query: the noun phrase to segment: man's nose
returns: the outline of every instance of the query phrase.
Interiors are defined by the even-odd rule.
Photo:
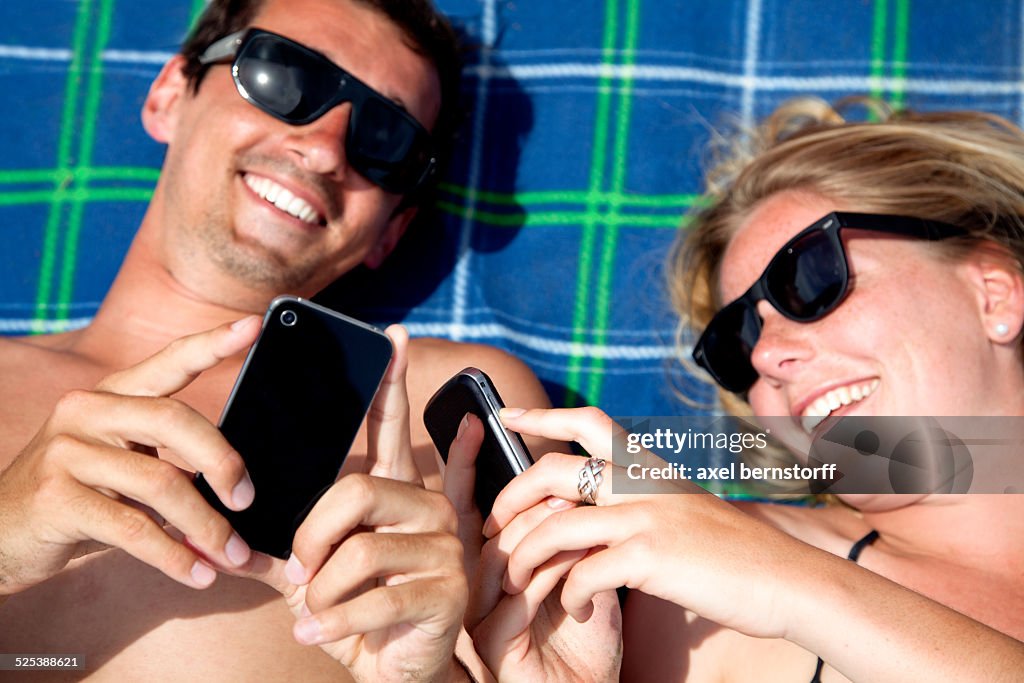
[[[298,157],[300,165],[306,170],[339,181],[343,179],[347,170],[347,160],[345,152],[345,144],[353,105],[347,101],[334,107],[314,121],[304,125],[293,126],[287,142],[289,151]]]

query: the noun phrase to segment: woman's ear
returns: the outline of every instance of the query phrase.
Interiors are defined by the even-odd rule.
[[[188,96],[189,83],[182,70],[185,64],[184,57],[179,54],[171,58],[163,67],[151,85],[143,106],[141,116],[143,125],[148,134],[156,141],[166,144],[170,143],[173,138],[178,118],[178,106],[181,100]]]
[[[978,293],[979,311],[986,334],[992,342],[1002,344],[1016,343],[1024,327],[1024,275],[1018,262],[1003,248],[995,244],[987,243],[977,247],[967,259],[968,276],[974,284]]]

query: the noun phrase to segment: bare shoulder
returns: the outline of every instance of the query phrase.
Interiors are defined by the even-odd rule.
[[[547,407],[551,404],[537,377],[525,363],[511,354],[495,347],[482,344],[457,342],[435,338],[416,338],[411,341],[409,355],[409,386],[411,395],[422,393],[428,398],[439,387],[452,376],[466,367],[475,367],[486,373],[492,380],[507,405],[526,407]]]
[[[100,376],[95,368],[50,343],[50,339],[42,337],[16,338],[0,337],[0,376],[5,380],[0,386],[0,469],[27,442],[45,420],[60,397],[72,389],[92,387]]]

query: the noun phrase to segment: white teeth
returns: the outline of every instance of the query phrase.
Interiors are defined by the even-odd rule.
[[[273,200],[270,200],[268,195],[268,201],[272,201],[280,210],[287,212],[290,203],[294,197],[291,192],[285,189],[281,189]]]
[[[839,408],[842,404],[841,400],[837,392],[833,391],[829,391],[825,397],[828,403],[828,407],[831,412]]]
[[[869,382],[844,386],[829,391],[819,397],[802,412],[801,421],[803,428],[809,433],[823,420],[831,413],[839,408],[865,399],[875,391],[881,382],[877,378]]]
[[[315,209],[307,202],[301,198],[294,195],[288,190],[267,178],[254,176],[247,174],[242,177],[247,185],[260,197],[273,204],[279,209],[309,224],[320,224],[322,219]]]
[[[827,417],[827,413],[826,415],[815,415],[813,416],[809,415],[801,417],[801,424],[804,429],[809,435],[817,425]]]

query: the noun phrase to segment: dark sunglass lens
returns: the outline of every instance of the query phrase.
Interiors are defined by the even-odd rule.
[[[244,49],[237,60],[237,78],[246,95],[256,104],[278,118],[294,123],[308,122],[320,114],[323,107],[338,89],[338,76],[329,63],[273,37],[261,36],[253,39]]]
[[[353,142],[359,154],[365,158],[377,160],[384,163],[398,163],[404,161],[409,155],[416,141],[416,129],[411,126],[410,122],[377,97],[369,97],[361,104],[357,122],[355,126]]]
[[[755,310],[750,306],[742,302],[735,302],[721,310],[714,318],[707,328],[699,343],[699,351],[703,358],[698,360],[725,389],[737,393],[746,392],[755,381],[759,375],[750,362],[751,355],[760,333],[761,321]]]
[[[405,191],[419,180],[429,160],[429,139],[406,117],[375,93],[362,101],[357,110],[353,113],[346,151],[350,161],[367,178],[390,190]]]
[[[776,256],[766,273],[767,289],[783,313],[796,320],[809,321],[822,317],[832,309],[843,295],[847,276],[845,259],[835,243],[824,231],[816,230],[798,240]]]

